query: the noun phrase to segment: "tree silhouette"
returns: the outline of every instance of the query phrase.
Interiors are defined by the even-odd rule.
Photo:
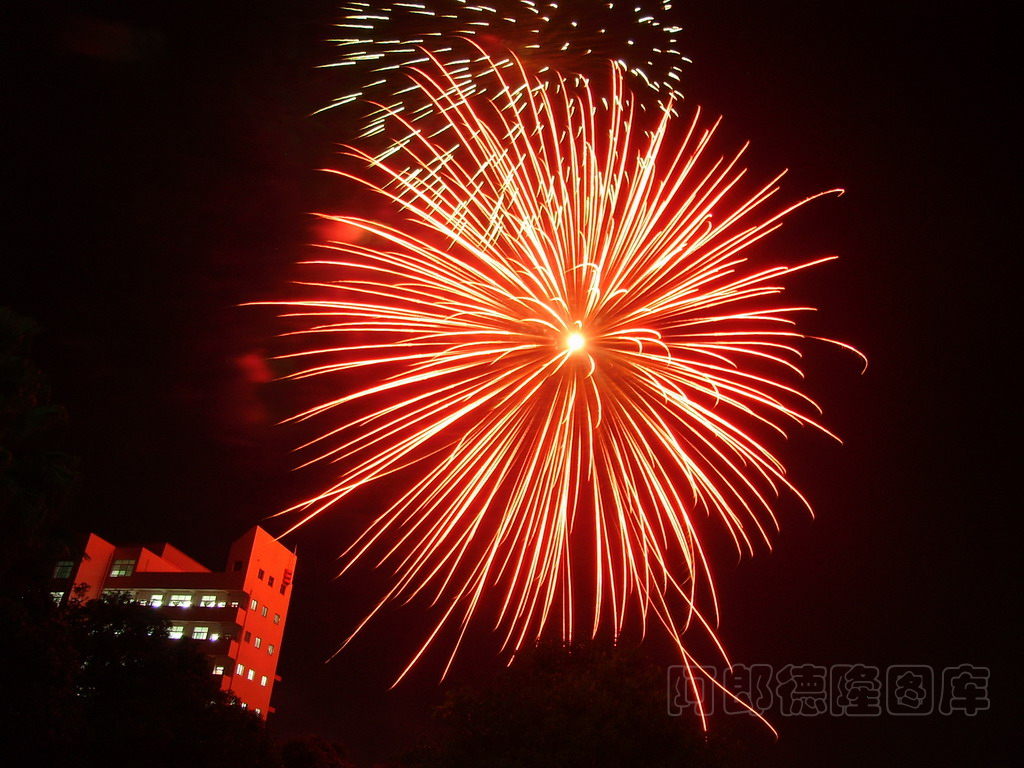
[[[5,628],[5,656],[11,663],[0,666],[0,687],[4,692],[0,723],[7,732],[2,742],[15,754],[32,754],[36,764],[114,765],[121,764],[176,768],[243,764],[257,768],[277,766],[275,750],[258,717],[229,704],[210,670],[208,660],[191,641],[168,639],[166,622],[153,610],[115,596],[58,607],[33,593],[22,599],[0,601]]]
[[[545,644],[523,654],[512,666],[489,679],[453,689],[438,712],[440,731],[435,743],[407,761],[410,765],[457,768],[486,765],[495,768],[647,768],[726,765],[726,756],[715,738],[706,737],[695,718],[668,716],[665,670],[649,661],[639,649],[592,642],[566,647],[560,644]]]

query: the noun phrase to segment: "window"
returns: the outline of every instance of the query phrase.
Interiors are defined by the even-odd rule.
[[[274,614],[273,623],[275,624],[279,624],[281,620],[281,615],[277,613]]]
[[[266,687],[268,681],[268,677],[266,675],[262,675],[260,681],[260,686],[265,687]]]
[[[267,651],[268,655],[273,655],[274,651],[274,645],[272,644],[268,644],[268,646]]]
[[[240,663],[238,663],[236,667],[236,674],[240,675],[244,674],[245,670],[245,666]]]
[[[269,576],[267,581],[269,586],[273,586],[275,581],[275,577],[273,576]]]
[[[216,642],[220,637],[219,633],[213,633],[209,635],[209,640],[212,642]]]
[[[150,601],[150,605],[155,608],[160,608],[163,604],[164,596],[161,594],[156,594],[152,596]]]
[[[225,669],[224,665],[218,665],[213,667],[212,674],[217,675],[224,675]]]
[[[180,639],[183,637],[184,629],[184,625],[170,625],[168,636],[172,639]]]
[[[61,591],[51,591],[50,596],[55,603],[59,604],[63,598],[65,592]]]
[[[200,599],[200,607],[215,607],[217,601],[216,599],[216,595],[202,595]]]
[[[63,561],[58,561],[54,569],[53,578],[58,579],[66,579],[71,578],[74,566],[74,562],[69,560],[61,560]]]
[[[209,626],[194,626],[192,633],[192,638],[198,640],[204,640],[208,638],[209,630]]]
[[[254,712],[258,715],[262,714],[261,713],[261,709],[259,708],[254,708]]]
[[[240,604],[238,601],[233,601],[229,604],[231,608],[238,608]]]
[[[252,599],[250,603],[250,608],[251,610],[255,610],[258,606],[258,602],[256,599]]]
[[[254,647],[256,648],[260,648],[262,642],[261,638],[257,636],[254,640]]]
[[[227,602],[225,601],[220,601],[216,603],[216,607],[221,608],[223,608],[227,606]],[[237,602],[236,604],[232,607],[237,607]]]
[[[283,583],[282,584],[279,591],[281,595],[285,594],[286,587],[287,585]]]
[[[136,562],[134,559],[114,559],[110,573],[110,577],[124,577],[132,575]]]
[[[265,573],[264,569],[259,569],[258,572],[258,579],[263,580],[264,580],[265,574]]]
[[[254,676],[254,669],[250,668],[246,674],[246,679],[251,680],[253,680]]]
[[[251,632],[249,631],[245,631],[244,636],[244,641],[246,642],[250,642],[251,638]]]
[[[242,710],[247,709],[247,704],[244,702],[240,702],[240,706]]]
[[[262,609],[261,614],[265,618],[268,614],[268,608],[265,604]]]
[[[173,606],[187,608],[191,606],[192,602],[192,596],[188,594],[171,594],[169,602],[169,606]]]

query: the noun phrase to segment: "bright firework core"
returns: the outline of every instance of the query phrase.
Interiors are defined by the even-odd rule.
[[[573,332],[568,335],[566,343],[567,343],[567,347],[570,353],[578,352],[584,348],[586,339],[581,332]]]

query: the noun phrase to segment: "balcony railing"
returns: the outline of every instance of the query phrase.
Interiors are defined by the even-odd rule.
[[[165,604],[153,607],[172,621],[177,620],[193,622],[228,623],[241,627],[244,622],[244,616],[245,610],[243,606],[231,607],[204,606],[193,603],[187,606],[181,605],[171,605]]]

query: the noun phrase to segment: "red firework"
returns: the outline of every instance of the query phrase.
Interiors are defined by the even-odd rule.
[[[718,521],[743,551],[777,527],[771,504],[781,489],[801,497],[760,433],[816,423],[817,406],[791,383],[801,375],[797,314],[808,308],[780,303],[785,277],[828,258],[786,266],[757,264],[750,247],[779,227],[785,216],[814,197],[766,211],[781,176],[741,194],[741,154],[714,156],[714,129],[696,112],[684,123],[668,104],[646,129],[617,69],[606,94],[567,81],[540,88],[523,69],[492,68],[501,93],[487,100],[467,94],[441,63],[415,79],[458,147],[455,151],[403,122],[401,133],[411,136],[390,159],[352,150],[371,170],[349,177],[405,213],[401,226],[349,216],[330,217],[367,234],[373,244],[331,243],[321,265],[340,279],[317,284],[318,299],[285,302],[291,317],[304,318],[310,348],[293,356],[312,360],[295,378],[350,372],[351,388],[295,417],[327,421],[326,431],[303,448],[342,469],[331,486],[290,510],[302,524],[399,470],[414,477],[347,550],[345,569],[368,558],[392,570],[393,582],[353,636],[386,604],[421,598],[437,608],[437,621],[399,680],[447,626],[453,629],[446,673],[469,624],[486,612],[511,655],[553,627],[566,639],[608,626],[617,637],[629,620],[662,626],[691,666],[682,634],[693,625],[712,637],[717,608],[709,563],[697,529],[706,517]],[[339,420],[331,416],[362,402],[360,416]]]

